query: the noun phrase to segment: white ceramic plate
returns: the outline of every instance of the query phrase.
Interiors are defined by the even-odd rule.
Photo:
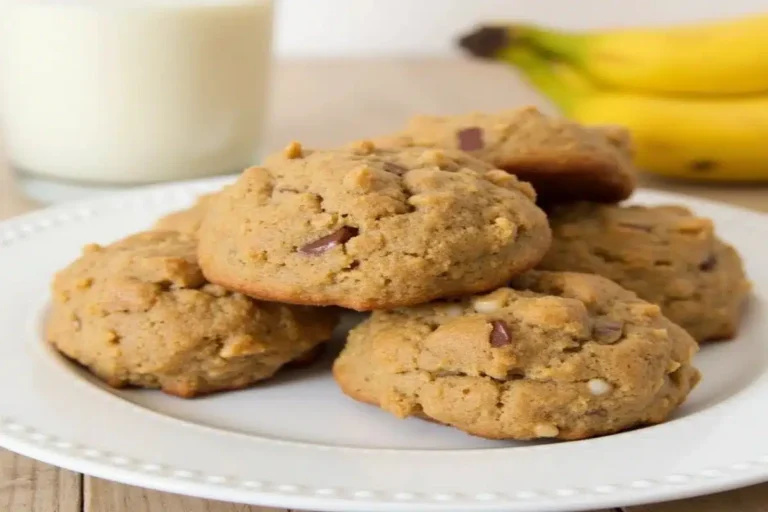
[[[150,225],[159,214],[188,205],[198,193],[219,188],[226,181],[220,179],[149,188],[41,211],[0,224],[0,445],[49,463],[104,478],[167,491],[236,502],[315,510],[440,511],[532,511],[589,509],[687,497],[768,480],[768,307],[768,216],[690,198],[647,191],[638,192],[633,201],[647,203],[681,202],[714,219],[720,234],[740,249],[756,289],[737,341],[706,346],[695,359],[705,379],[671,421],[661,425],[597,439],[565,443],[529,443],[495,442],[471,437],[455,430],[415,419],[401,421],[380,410],[349,400],[336,388],[327,369],[332,358],[303,371],[290,373],[248,390],[187,401],[150,391],[112,391],[51,351],[42,338],[51,275],[77,256],[82,245],[91,242],[107,243]]]

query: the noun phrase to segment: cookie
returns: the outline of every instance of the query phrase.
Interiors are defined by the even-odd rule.
[[[294,143],[282,154],[269,157],[264,166],[247,169],[235,184],[213,199],[199,233],[199,256],[203,271],[210,281],[260,299],[308,305],[336,305],[357,310],[384,309],[427,302],[433,299],[492,289],[536,264],[550,245],[550,232],[545,214],[534,204],[534,193],[529,185],[504,172],[459,151],[418,148],[378,149],[369,142],[350,147],[312,152]]]
[[[631,141],[627,131],[618,127],[588,128],[567,120],[546,116],[533,107],[492,113],[475,113],[451,116],[419,116],[412,118],[402,131],[375,141],[382,146],[404,146],[413,145],[461,149],[532,184],[541,203],[546,204],[582,200],[610,203],[618,202],[630,196],[635,187],[635,174],[631,162]]]
[[[113,387],[133,386],[161,389],[169,394],[186,397],[224,390],[242,388],[271,376],[287,363],[310,356],[313,348],[329,338],[336,323],[336,312],[325,309],[260,302],[207,282],[196,261],[196,240],[192,236],[174,232],[155,231],[137,234],[105,247],[94,245],[87,246],[79,259],[57,274],[53,284],[53,305],[47,328],[47,340],[66,356],[78,362]]]
[[[684,399],[699,380],[699,372],[690,364],[698,344],[682,329],[663,317],[658,306],[639,300],[635,294],[602,277],[586,274],[531,271],[513,280],[510,287],[452,302],[444,301],[386,312],[378,311],[350,332],[345,348],[335,362],[332,374],[344,393],[359,401],[374,404],[399,417],[418,416],[457,428],[474,435],[488,438],[527,440],[541,438],[579,439],[619,432],[633,427],[663,422]]]
[[[589,127],[607,140],[606,141],[618,151],[620,156],[630,163],[633,159],[635,151],[633,142],[629,131],[625,127],[613,125],[605,125]]]
[[[199,229],[210,202],[215,193],[201,195],[191,207],[179,211],[173,212],[159,219],[153,227],[154,230],[165,231],[174,231],[196,235]]]
[[[551,248],[538,267],[542,269],[587,272],[602,275],[635,292],[642,298],[659,305],[666,316],[684,328],[700,342],[733,338],[737,333],[743,307],[750,289],[739,255],[732,247],[716,238],[711,220],[694,216],[690,210],[680,206],[617,206],[580,203],[557,207],[550,214],[554,240]]]

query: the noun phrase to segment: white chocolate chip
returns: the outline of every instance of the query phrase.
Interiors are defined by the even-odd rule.
[[[501,307],[501,303],[499,300],[495,300],[491,298],[481,298],[473,301],[473,306],[476,311],[480,313],[492,313],[497,311]]]
[[[496,312],[504,306],[506,295],[503,290],[498,290],[494,292],[483,296],[476,297],[472,302],[474,309],[479,313],[483,313],[487,314]]]
[[[448,304],[441,309],[441,311],[445,316],[452,317],[458,317],[462,315],[464,311],[464,308],[457,304]]]
[[[668,366],[667,369],[668,372],[671,373],[675,371],[681,367],[680,363],[676,361],[671,361]]]
[[[592,379],[587,382],[587,385],[591,394],[596,396],[600,396],[608,393],[612,390],[612,386],[604,380],[595,378],[597,379]]]
[[[555,425],[549,424],[539,424],[534,427],[534,433],[537,437],[550,438],[556,437],[559,433],[559,429]]]

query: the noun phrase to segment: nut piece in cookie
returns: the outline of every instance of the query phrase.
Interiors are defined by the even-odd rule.
[[[663,422],[684,400],[699,379],[699,372],[690,364],[698,344],[682,329],[662,316],[658,307],[639,299],[635,294],[602,277],[585,274],[531,271],[513,280],[510,287],[450,302],[438,302],[390,311],[378,311],[350,332],[346,346],[333,365],[334,376],[344,393],[357,400],[374,404],[400,417],[419,416],[486,438],[527,440],[541,438],[578,439],[614,433],[634,427]]]
[[[357,310],[391,308],[496,288],[512,277],[535,266],[549,246],[550,236],[546,215],[535,205],[533,188],[510,175],[460,151],[417,147],[381,149],[368,141],[336,150],[313,151],[293,142],[283,153],[267,157],[263,166],[246,170],[238,180],[212,200],[199,233],[199,254],[202,270],[210,281],[259,299],[310,305],[336,305]]]
[[[545,115],[532,106],[521,109],[491,113],[473,113],[451,116],[418,116],[411,119],[404,129],[397,133],[377,140],[378,145],[399,147],[413,145],[457,149],[465,151],[532,184],[541,203],[546,205],[563,202],[584,200],[611,203],[620,201],[630,196],[635,187],[635,174],[632,164],[632,147],[629,133],[623,128],[610,126],[589,128],[570,121]]]
[[[633,291],[644,299],[661,306],[664,315],[684,328],[700,342],[732,338],[736,335],[744,306],[750,290],[740,257],[733,248],[715,236],[713,223],[708,219],[697,217],[687,208],[679,206],[619,206],[579,203],[559,206],[550,212],[550,221],[553,231],[553,246],[537,267],[547,270],[588,272],[604,276]]]
[[[329,339],[336,322],[336,313],[331,310],[258,301],[207,282],[197,263],[195,237],[176,232],[153,231],[134,235],[105,247],[94,245],[87,247],[80,258],[58,273],[53,284],[53,305],[47,328],[47,340],[65,355],[81,364],[114,387],[133,386],[161,389],[170,394],[187,397],[218,391],[242,388],[271,376],[287,363],[307,357],[316,346]]]

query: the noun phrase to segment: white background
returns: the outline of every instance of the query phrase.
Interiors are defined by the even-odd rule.
[[[278,6],[276,46],[278,55],[294,57],[326,56],[417,55],[449,55],[454,52],[453,41],[460,34],[477,23],[495,19],[528,20],[565,28],[585,28],[670,23],[717,18],[761,11],[768,12],[768,0],[276,0]]]

